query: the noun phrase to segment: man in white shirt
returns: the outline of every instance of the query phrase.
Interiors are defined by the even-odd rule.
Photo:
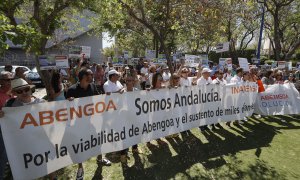
[[[201,72],[202,76],[197,80],[197,86],[207,85],[212,84],[212,80],[210,76],[211,70],[208,68],[203,68]],[[205,130],[209,130],[208,126],[206,125],[202,126],[200,126],[200,130],[203,131]]]
[[[211,70],[208,68],[203,68],[201,74],[202,72],[202,76],[197,80],[197,85],[199,86],[203,85],[207,85],[212,84],[212,80],[210,76]]]
[[[236,73],[236,75],[230,80],[230,84],[231,83],[237,84],[242,82],[243,69],[241,68],[237,68]]]
[[[242,79],[243,73],[243,69],[241,68],[237,68],[236,71],[236,75],[231,79],[230,83],[233,84],[231,83],[235,84],[239,84],[243,82]],[[240,121],[237,120],[233,121],[233,124],[239,126],[239,122]],[[225,123],[230,127],[230,122]]]
[[[119,82],[119,79],[120,75],[115,69],[108,71],[108,80],[104,83],[103,87],[106,94],[114,93],[118,92],[119,93],[123,93],[124,91],[123,85]]]
[[[223,71],[220,70],[215,72],[216,80],[215,78],[212,82],[212,84],[225,85],[227,84],[227,81],[223,79]]]
[[[185,67],[181,69],[179,73],[180,77],[181,75],[180,81],[180,85],[186,87],[191,86],[193,85],[193,81],[197,78],[193,77],[188,77],[189,72],[188,68]]]

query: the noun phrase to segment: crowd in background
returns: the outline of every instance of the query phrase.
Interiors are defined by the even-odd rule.
[[[271,85],[289,83],[295,85],[296,89],[300,89],[299,71],[295,70],[291,71],[286,70],[272,69],[267,70],[251,66],[250,71],[245,71],[241,68],[235,65],[231,69],[224,67],[220,67],[215,63],[209,62],[208,66],[189,67],[185,65],[184,60],[181,60],[179,64],[174,64],[171,71],[167,65],[161,65],[149,64],[149,61],[141,58],[136,66],[128,65],[120,67],[114,67],[113,63],[102,64],[90,63],[82,59],[71,63],[69,70],[52,70],[51,73],[50,90],[46,99],[49,101],[58,101],[67,99],[71,101],[75,98],[105,94],[118,93],[125,94],[130,91],[149,90],[167,88],[175,88],[189,86],[203,86],[211,84],[224,85],[233,83],[240,84],[251,82],[258,83],[260,92]],[[0,108],[4,107],[15,107],[45,102],[45,100],[32,96],[32,88],[34,87],[26,77],[21,69],[16,69],[15,75],[11,71],[11,66],[7,65],[0,75]],[[8,160],[7,159],[1,131],[0,132],[0,180],[3,176],[5,167]],[[211,130],[223,128],[221,124],[214,124],[209,127],[204,126],[199,127],[201,131]],[[84,175],[84,170],[82,164],[78,164],[77,179],[83,179]],[[97,158],[97,162],[108,166],[112,163],[100,155]],[[128,149],[126,149],[121,152],[121,161],[126,162],[126,156]],[[136,145],[132,147],[133,151],[139,152]],[[233,124],[238,125],[243,121],[234,121]],[[55,176],[54,172],[49,176],[52,180]],[[5,116],[3,111],[0,111],[0,117]],[[158,138],[157,143],[164,143]],[[225,125],[231,126],[230,121]],[[247,119],[242,120],[247,122]]]

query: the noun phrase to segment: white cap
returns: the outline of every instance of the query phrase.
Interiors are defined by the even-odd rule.
[[[212,71],[208,68],[203,68],[202,71],[202,73],[210,72],[209,73]]]
[[[113,69],[109,71],[108,74],[109,76],[113,74],[121,75],[118,73],[120,72],[118,72],[114,69]]]

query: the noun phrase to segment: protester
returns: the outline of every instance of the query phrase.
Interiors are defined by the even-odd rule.
[[[96,86],[98,91],[102,93],[104,93],[104,91],[103,86],[105,82],[104,77],[105,73],[103,67],[99,64],[95,66],[97,67],[96,68],[94,74],[94,82]]]
[[[27,77],[26,79],[25,71],[23,67],[17,67],[15,70],[15,76],[14,77],[15,79],[20,78],[24,79],[28,84],[32,84],[31,79],[30,81]]]
[[[242,78],[242,82],[245,83],[250,82],[250,73],[248,72],[243,72]]]
[[[107,67],[105,69],[105,79],[108,79],[108,73],[109,71],[114,69],[113,64],[112,62],[108,62],[107,65]]]
[[[256,67],[252,67],[250,68],[250,72],[249,77],[250,75],[249,80],[251,82],[257,82],[257,81],[259,78],[257,74],[258,74],[258,69]]]
[[[180,76],[176,73],[174,73],[171,77],[170,79],[169,88],[176,88],[181,86],[180,83]]]
[[[236,74],[230,81],[230,83],[238,84],[242,82],[242,78],[241,80],[243,73],[243,69],[241,68],[237,68],[236,70]]]
[[[212,84],[225,85],[227,84],[227,81],[223,78],[224,76],[223,71],[220,70],[215,72],[216,80],[215,78],[212,82]]]
[[[135,79],[134,75],[133,77],[130,73],[128,74],[126,74],[125,78],[125,82],[126,86],[124,90],[124,92],[128,92],[139,91],[138,89],[134,87]],[[127,153],[129,149],[127,149],[129,148],[125,149],[121,151],[120,150],[121,156],[121,161],[122,163],[126,163],[127,161]],[[138,153],[138,147],[137,145],[133,145],[132,147],[132,151],[135,153]]]
[[[161,72],[165,86],[168,86],[169,85],[169,81],[171,77],[171,74],[168,67],[166,66],[164,67],[163,67]]]
[[[292,73],[290,73],[288,79],[284,81],[285,85],[287,83],[295,83],[296,82],[295,77]]]
[[[97,95],[101,94],[97,91],[96,85],[92,83],[93,79],[93,74],[91,70],[86,68],[81,68],[78,74],[78,76],[79,82],[78,82],[70,87],[67,92],[66,94],[66,98],[70,100],[73,100],[74,98],[78,98]],[[83,179],[84,177],[84,170],[82,164],[83,163],[79,163],[77,172],[76,179]],[[111,165],[111,163],[110,161],[106,159],[102,159],[102,155],[99,155],[97,158],[97,162],[102,164],[105,165]]]
[[[278,71],[275,75],[275,80],[274,84],[284,84],[283,73],[282,71]]]
[[[206,85],[212,84],[212,80],[210,76],[211,75],[211,71],[213,71],[207,68],[203,68],[201,72],[202,74],[202,75],[197,81],[197,86]]]
[[[145,90],[146,88],[146,82],[147,82],[149,77],[148,76],[149,67],[148,66],[148,62],[144,61],[143,66],[140,70],[141,80],[141,86],[142,90]]]
[[[19,106],[30,105],[45,102],[45,100],[34,97],[32,94],[31,88],[35,87],[33,86],[35,85],[29,85],[24,79],[20,78],[11,81],[11,85],[12,93],[13,97],[8,100],[5,105],[5,107],[17,107]],[[0,157],[0,179],[4,179],[4,171],[6,163],[8,162],[3,141],[1,129],[0,130]],[[1,117],[5,116],[2,110],[0,112],[0,117]],[[51,179],[55,178],[50,175],[50,179]]]
[[[0,74],[0,111],[4,105],[5,105],[6,101],[10,99],[12,97],[11,90],[11,81],[13,78],[13,74],[7,71],[2,71]]]
[[[243,73],[243,69],[241,68],[237,68],[235,72],[236,72],[236,75],[231,79],[230,83],[233,84],[240,84],[244,81],[242,81]],[[236,121],[233,121],[234,126],[235,125],[239,125],[239,121],[238,120],[234,120]],[[226,125],[230,127],[230,122],[227,122]]]
[[[224,75],[222,70],[218,70],[220,71],[216,71],[214,75],[215,75],[216,78],[212,81],[212,84],[220,85],[223,86],[227,84],[227,81],[224,79]],[[220,123],[215,123],[217,124],[212,124],[212,129],[215,130],[217,126],[219,129],[223,129],[223,128]]]
[[[224,70],[224,80],[226,80],[227,84],[229,84],[232,78],[231,70],[230,70],[226,68]]]
[[[0,74],[0,115],[3,115],[2,108],[10,98],[14,97],[13,96],[11,92],[11,81],[13,78],[13,74],[7,71],[2,71]],[[4,179],[4,173],[7,161],[6,153],[5,151],[4,144],[2,136],[1,127],[0,128],[0,179]]]
[[[49,95],[49,101],[58,101],[67,99],[65,97],[68,87],[62,82],[63,80],[63,78],[61,74],[55,70],[52,72],[51,81],[51,89]]]
[[[212,80],[210,76],[211,75],[211,71],[213,71],[207,68],[203,68],[201,72],[202,74],[202,75],[197,81],[197,86],[202,86],[212,84]],[[208,125],[203,125],[205,126],[201,126],[199,127],[201,131],[208,130],[209,130]]]
[[[5,65],[4,70],[5,71],[12,73],[13,68],[12,65]]]
[[[78,74],[81,68],[82,60],[78,59],[77,58],[76,63],[75,68],[74,66],[71,70],[70,68],[71,71],[70,76],[71,76],[70,78],[70,82],[72,85],[77,83],[78,79]]]
[[[148,78],[150,86],[151,84],[152,86],[152,78],[155,73],[156,73],[157,69],[155,65],[151,65],[149,68]]]
[[[262,78],[262,82],[264,85],[266,89],[268,85],[272,85],[276,82],[275,81],[273,77],[274,73],[272,70],[268,70],[265,76],[265,77]]]
[[[194,77],[190,77],[188,76],[189,72],[189,69],[185,67],[183,68],[180,70],[179,70],[178,74],[181,76],[180,81],[180,85],[183,86],[188,87],[194,85],[194,82],[196,78]]]
[[[124,88],[122,84],[121,84],[119,80],[120,76],[120,72],[119,74],[116,70],[113,69],[108,72],[108,77],[109,77],[107,81],[105,82],[103,88],[104,86],[104,92],[109,95],[111,93],[122,93],[124,92]]]

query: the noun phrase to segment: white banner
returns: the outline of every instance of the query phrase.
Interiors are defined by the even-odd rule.
[[[263,115],[274,115],[295,114],[299,114],[300,112],[300,100],[299,93],[293,84],[277,84],[275,85],[271,85],[266,88],[265,92],[259,93],[255,105],[255,113]]]
[[[40,177],[72,164],[83,162],[91,157],[104,153],[122,150],[140,142],[145,142],[207,124],[240,119],[253,113],[255,100],[257,95],[257,86],[254,82],[249,84],[221,86],[213,85],[198,87],[184,87],[176,89],[168,89],[132,92],[122,94],[102,95],[82,98],[69,101],[52,102],[13,108],[4,108],[5,116],[0,122],[10,165],[15,179],[31,179]]]

